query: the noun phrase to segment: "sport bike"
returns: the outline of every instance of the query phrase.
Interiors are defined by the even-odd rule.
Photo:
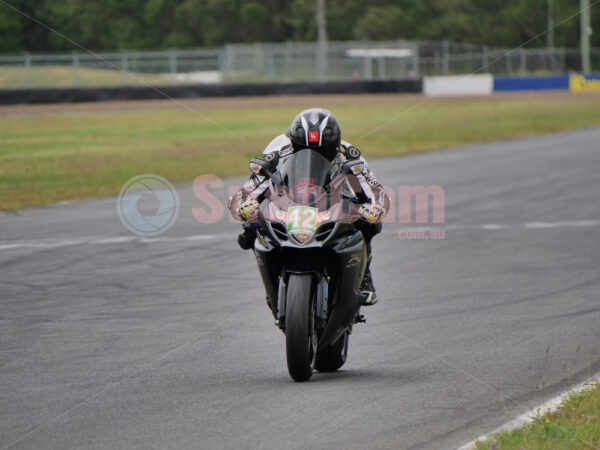
[[[362,299],[359,289],[367,261],[367,253],[363,236],[352,223],[359,219],[358,207],[365,196],[355,175],[362,172],[364,164],[360,159],[348,161],[341,166],[333,164],[316,151],[304,148],[284,155],[272,154],[263,159],[253,159],[250,163],[250,171],[261,176],[269,186],[260,205],[254,250],[258,266],[267,295],[267,302],[276,320],[276,325],[285,333],[288,374],[296,381],[305,381],[311,378],[313,371],[330,372],[338,370],[346,361],[350,334],[355,323],[364,322],[364,318],[360,313]]]

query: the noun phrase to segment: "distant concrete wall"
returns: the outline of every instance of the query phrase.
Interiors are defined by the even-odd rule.
[[[181,86],[139,87],[74,88],[22,89],[8,89],[0,90],[0,104],[55,103],[88,102],[116,100],[131,100],[175,98],[225,97],[275,95],[318,94],[355,94],[378,93],[422,93],[422,79],[407,79],[405,80],[381,80],[308,83],[243,84],[185,85]]]
[[[493,93],[494,80],[492,74],[480,74],[476,75],[452,76],[428,77],[424,77],[423,88],[424,93],[429,96],[452,95],[485,95]]]

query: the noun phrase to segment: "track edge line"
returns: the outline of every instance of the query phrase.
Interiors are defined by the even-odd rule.
[[[507,431],[511,431],[533,422],[537,418],[556,411],[561,403],[571,394],[577,394],[595,385],[600,382],[600,371],[585,381],[580,383],[573,388],[562,392],[562,393],[544,402],[539,406],[521,415],[490,432],[475,439],[457,448],[457,450],[476,450],[476,443],[489,439],[492,435]]]

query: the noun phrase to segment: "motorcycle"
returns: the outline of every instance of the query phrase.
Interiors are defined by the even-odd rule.
[[[253,159],[250,163],[250,171],[261,176],[269,183],[268,193],[260,205],[254,250],[259,271],[266,290],[268,304],[279,328],[285,333],[287,365],[290,376],[296,381],[308,381],[314,372],[332,372],[338,370],[347,360],[349,339],[354,323],[366,322],[360,312],[362,298],[359,289],[367,263],[366,245],[362,235],[353,224],[359,218],[358,208],[364,195],[355,176],[363,171],[364,163],[359,160],[347,161],[340,169],[317,152],[308,148],[283,155],[271,154],[264,159]]]

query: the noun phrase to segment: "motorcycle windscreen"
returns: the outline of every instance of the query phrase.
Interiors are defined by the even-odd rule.
[[[332,163],[316,151],[309,149],[303,149],[291,155],[280,168],[281,173],[284,186],[287,190],[290,197],[296,204],[321,207],[320,209],[328,206],[322,204],[323,200],[327,198],[326,187],[330,180],[330,175],[332,167]]]

